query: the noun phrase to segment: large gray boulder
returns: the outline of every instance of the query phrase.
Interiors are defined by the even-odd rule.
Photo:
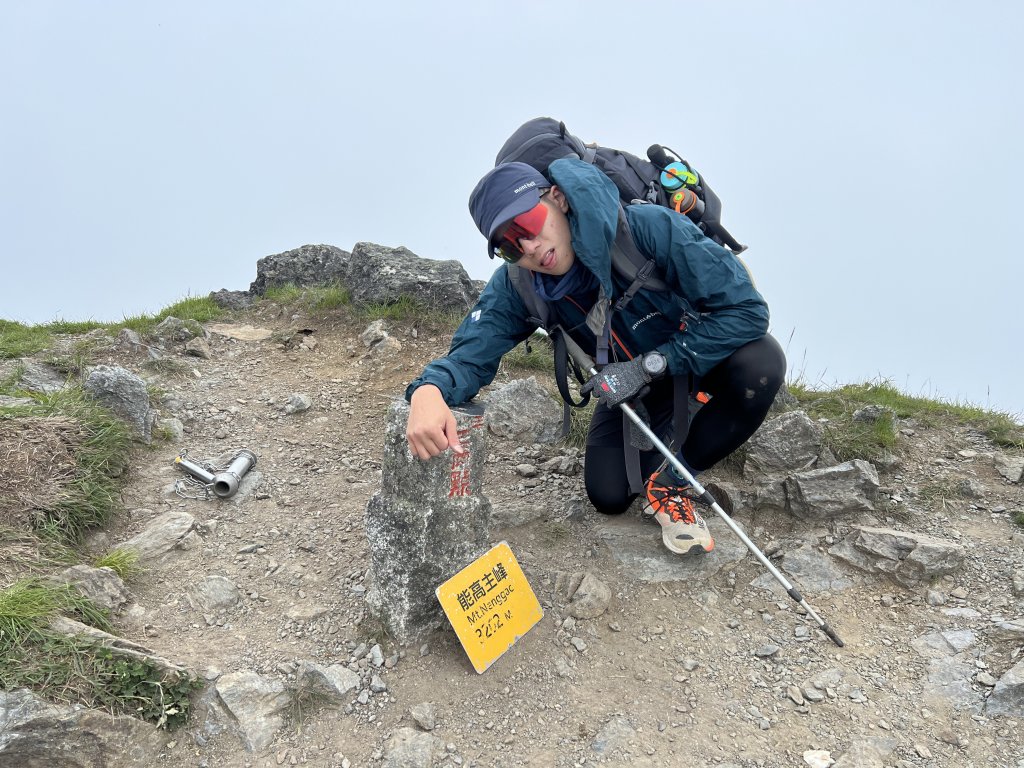
[[[821,426],[815,422],[803,411],[791,411],[764,423],[747,443],[747,454],[743,473],[749,477],[780,475],[808,469],[814,466],[822,450],[823,444],[823,431]]]
[[[479,406],[454,409],[462,445],[468,451],[460,457],[448,451],[426,462],[411,456],[405,433],[409,407],[404,400],[394,402],[388,411],[383,456],[382,488],[368,502],[365,519],[366,534],[369,543],[371,587],[367,595],[368,604],[394,638],[401,643],[411,642],[443,622],[443,615],[434,589],[487,550],[491,505],[482,490],[486,452],[483,410]]]
[[[84,385],[85,392],[93,397],[98,403],[126,421],[131,426],[136,437],[146,444],[150,444],[152,437],[152,428],[156,420],[156,411],[150,407],[149,395],[146,384],[141,378],[121,367],[101,365],[90,370]]]
[[[839,516],[873,512],[879,486],[878,474],[874,467],[866,461],[856,459],[835,466],[811,470],[791,475],[783,483],[786,495],[788,511],[801,519],[825,519]]]
[[[222,675],[216,682],[215,689],[222,709],[215,709],[212,715],[215,719],[223,719],[227,727],[237,733],[246,749],[252,752],[260,751],[270,745],[285,721],[285,716],[293,698],[280,680],[262,676],[252,671],[241,671]]]
[[[43,701],[27,690],[0,691],[0,766],[25,768],[144,768],[156,764],[174,734],[133,717],[112,715],[108,712],[54,705]]]
[[[1018,718],[1024,717],[1024,661],[1020,661],[1003,675],[996,684],[986,704],[986,714],[991,715],[1005,715]]]
[[[265,294],[268,288],[278,287],[288,284],[304,287],[334,283],[344,283],[351,254],[333,245],[304,245],[298,248],[277,254],[269,255],[257,261],[257,276],[250,286],[249,293],[261,296]]]
[[[964,550],[960,545],[927,535],[881,528],[863,526],[857,528],[845,539],[830,549],[831,554],[867,572],[887,575],[904,586],[913,587],[929,583],[932,579],[957,571],[962,567],[965,555]]]
[[[470,278],[460,263],[454,260],[440,261],[422,258],[403,247],[391,248],[367,242],[359,242],[354,247],[344,281],[353,301],[357,303],[393,303],[401,297],[406,296],[434,309],[448,309],[464,311],[474,304],[479,294],[478,287]]]
[[[552,443],[560,437],[562,425],[562,408],[537,381],[535,377],[514,380],[490,392],[486,398],[487,409],[485,420],[486,426],[493,434],[520,442]]]

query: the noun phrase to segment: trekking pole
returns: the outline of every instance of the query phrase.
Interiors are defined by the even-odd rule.
[[[748,537],[743,530],[725,511],[714,498],[693,476],[634,410],[625,402],[618,405],[626,415],[672,465],[680,477],[686,480],[700,496],[700,500],[709,506],[730,528],[749,550],[783,587],[789,596],[801,606],[815,621],[820,629],[839,647],[844,647],[844,642],[828,624],[811,607],[799,592]],[[598,373],[591,358],[563,330],[562,335],[565,340],[568,352],[579,366],[594,376]],[[549,336],[545,329],[537,329],[540,334]]]

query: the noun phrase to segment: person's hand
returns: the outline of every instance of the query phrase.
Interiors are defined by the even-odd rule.
[[[637,396],[646,384],[652,379],[642,366],[642,357],[638,356],[631,361],[609,364],[587,381],[580,389],[581,395],[590,392],[608,407],[612,408]]]
[[[440,391],[436,386],[427,384],[419,387],[414,392],[410,401],[410,410],[407,426],[407,438],[413,455],[420,459],[425,460],[440,454],[450,447],[456,453],[461,454],[465,452],[459,440],[456,419],[444,400]]]

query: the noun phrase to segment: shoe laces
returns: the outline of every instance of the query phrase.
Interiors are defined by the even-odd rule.
[[[656,473],[647,483],[647,498],[652,510],[656,513],[663,513],[668,514],[672,522],[683,522],[691,525],[696,523],[696,514],[694,502],[688,495],[689,485],[668,484],[661,482],[662,473]]]

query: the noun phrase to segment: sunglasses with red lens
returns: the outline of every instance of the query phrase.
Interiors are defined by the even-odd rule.
[[[519,240],[536,238],[542,231],[548,212],[547,206],[540,201],[534,208],[514,218],[504,229],[492,245],[492,254],[512,264],[519,261],[524,254]]]

